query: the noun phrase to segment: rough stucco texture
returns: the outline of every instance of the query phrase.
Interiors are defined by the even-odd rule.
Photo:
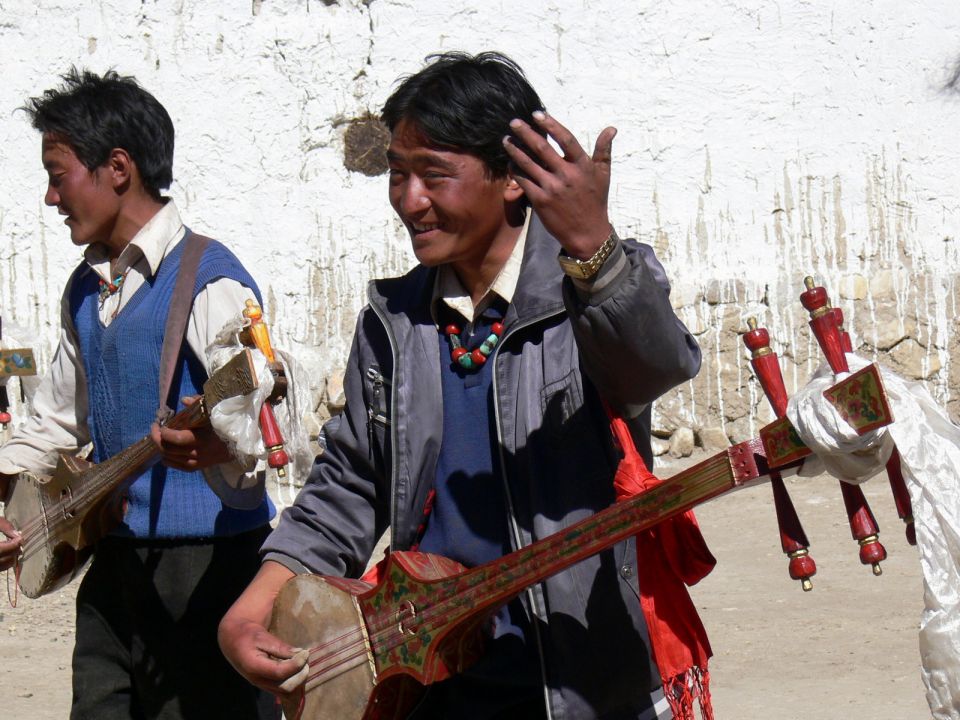
[[[767,3],[743,0],[712,3],[612,2],[557,0],[539,3],[371,0],[231,2],[0,0],[0,165],[0,309],[5,319],[32,330],[43,363],[56,344],[60,290],[80,256],[53,209],[44,207],[38,138],[16,107],[49,86],[71,65],[133,74],[166,105],[178,131],[173,195],[189,225],[229,242],[263,287],[276,344],[300,355],[316,385],[316,400],[334,402],[356,314],[371,276],[401,273],[414,262],[404,233],[392,215],[375,158],[344,164],[348,129],[378,110],[399,75],[417,70],[428,53],[448,49],[500,49],[520,61],[551,111],[589,145],[606,123],[618,126],[610,215],[620,231],[654,245],[673,279],[675,306],[702,343],[705,359],[701,376],[658,405],[658,432],[683,453],[692,428],[701,443],[745,438],[769,417],[739,339],[751,314],[771,330],[790,388],[802,383],[818,361],[797,297],[805,274],[814,274],[844,310],[858,350],[926,383],[957,418],[956,277],[957,270],[960,98],[939,90],[960,47],[960,6],[954,0]]]

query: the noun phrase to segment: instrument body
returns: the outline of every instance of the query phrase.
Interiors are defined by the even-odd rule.
[[[102,463],[94,464],[76,456],[61,454],[52,476],[42,478],[23,472],[13,485],[11,496],[5,508],[5,516],[21,533],[21,553],[15,567],[18,585],[26,597],[35,598],[53,591],[76,577],[91,554],[95,543],[122,521],[125,508],[122,493],[125,486],[159,458],[160,452],[150,437],[146,436]],[[207,409],[225,398],[250,393],[257,387],[257,378],[249,352],[245,349],[207,380],[202,398],[172,417],[166,426],[178,429],[199,427],[208,421]]]
[[[109,516],[118,512],[116,507],[111,508],[105,501],[90,507],[78,515],[69,508],[69,498],[77,492],[83,471],[92,465],[77,456],[61,455],[53,475],[46,477],[22,472],[16,480],[11,498],[6,507],[5,516],[17,528],[26,527],[37,518],[41,519],[41,532],[48,541],[29,545],[18,561],[17,580],[21,591],[29,597],[36,598],[60,588],[77,576],[92,553],[93,542],[114,527],[119,520],[111,520]]]
[[[295,646],[314,648],[310,658],[311,670],[305,684],[309,690],[296,699],[283,703],[287,718],[362,718],[366,720],[401,720],[411,712],[426,685],[447,678],[481,656],[484,638],[475,623],[446,624],[439,633],[419,617],[421,609],[429,609],[429,598],[467,569],[442,556],[413,552],[391,553],[381,582],[374,585],[358,580],[316,575],[299,575],[286,583],[276,599],[270,631]],[[384,642],[377,642],[385,627],[397,630]],[[308,692],[321,684],[322,692]]]

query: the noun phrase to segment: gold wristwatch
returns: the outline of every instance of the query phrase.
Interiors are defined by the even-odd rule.
[[[618,237],[612,229],[607,238],[590,258],[583,260],[569,257],[561,251],[558,261],[563,271],[572,278],[589,279],[597,274],[618,243]]]

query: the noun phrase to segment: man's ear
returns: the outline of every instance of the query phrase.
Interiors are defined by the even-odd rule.
[[[524,196],[524,192],[512,174],[507,174],[507,181],[504,187],[504,200],[508,202],[515,202],[519,200]]]
[[[128,152],[121,148],[113,148],[110,153],[104,165],[113,188],[117,193],[121,193],[130,188],[134,178],[139,177],[136,166]]]

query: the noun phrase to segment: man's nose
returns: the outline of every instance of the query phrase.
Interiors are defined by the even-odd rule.
[[[48,206],[56,206],[59,202],[59,194],[55,188],[51,185],[49,183],[44,197],[44,203]]]
[[[429,207],[430,202],[422,182],[416,178],[410,178],[404,187],[401,197],[401,210],[404,215],[419,213]]]

